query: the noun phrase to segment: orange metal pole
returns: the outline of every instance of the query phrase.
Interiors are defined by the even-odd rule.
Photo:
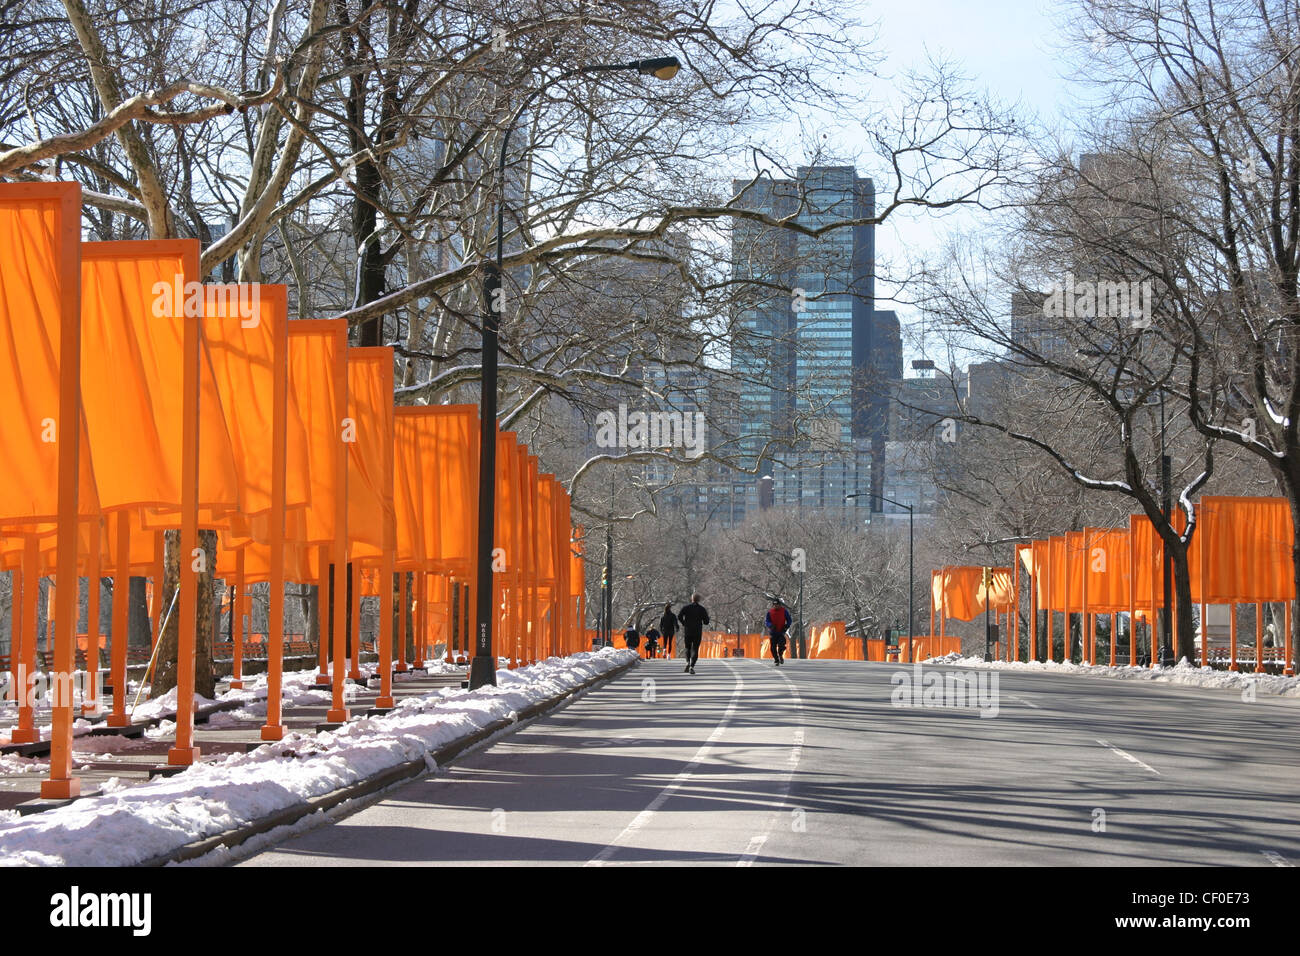
[[[408,573],[404,571],[400,573],[400,592],[398,626],[398,662],[395,669],[400,673],[405,673],[408,669],[406,661],[406,647],[408,636],[408,618],[409,602]]]
[[[1027,648],[1026,661],[1029,662],[1037,659],[1039,629],[1038,614],[1038,578],[1041,571],[1031,542],[1030,546],[1031,568],[1029,587],[1030,587],[1030,608],[1031,612],[1030,627],[1030,644]]]
[[[11,676],[10,687],[16,703],[20,705],[25,689],[25,668],[23,664],[24,629],[23,618],[23,574],[21,567],[11,572],[11,623],[10,666]]]
[[[354,563],[350,574],[351,584],[350,609],[351,631],[352,636],[349,678],[359,682],[361,678],[359,667],[359,651],[361,643],[361,616],[360,612],[361,568]]]
[[[425,644],[428,638],[428,613],[429,576],[427,571],[419,571],[414,574],[414,583],[417,595],[416,602],[419,611],[414,616],[414,621],[416,636],[414,644],[414,652],[415,658],[412,664],[414,669],[424,669]]]
[[[1289,600],[1284,603],[1284,624],[1285,642],[1283,676],[1294,676],[1295,671],[1294,660],[1294,648],[1292,636],[1292,612],[1293,602]]]
[[[113,688],[113,708],[106,721],[109,727],[126,727],[131,722],[125,710],[125,699],[127,679],[128,616],[129,600],[129,551],[130,523],[126,513],[120,511],[113,517],[116,524],[116,541],[114,557],[114,581],[111,632],[111,680]]]
[[[194,744],[194,710],[195,660],[199,569],[195,564],[203,553],[198,550],[198,492],[200,419],[199,404],[199,385],[202,321],[201,316],[171,317],[183,322],[182,427],[181,472],[181,529],[180,533],[177,668],[177,703],[175,744],[168,753],[168,765],[187,767],[199,759],[200,751]]]
[[[318,672],[315,678],[315,684],[319,686],[330,684],[327,661],[329,644],[332,638],[331,619],[331,605],[329,597],[330,579],[330,546],[319,546],[317,550],[318,556],[317,606],[318,628]]]
[[[394,555],[391,546],[390,527],[386,527],[384,533],[385,546],[382,551],[379,575],[380,609],[378,644],[378,668],[381,681],[379,695],[374,704],[375,708],[390,708],[395,706],[392,694],[392,655],[394,602],[393,597],[394,575],[393,569]]]
[[[1263,621],[1262,617],[1263,603],[1256,602],[1256,652],[1257,662],[1256,671],[1262,671],[1262,657]],[[1236,663],[1235,659],[1236,655],[1234,653],[1234,664]]]
[[[86,668],[87,685],[83,692],[82,716],[98,715],[100,707],[97,690],[99,666],[100,634],[100,604],[101,536],[102,518],[96,517],[91,522],[87,576],[88,580],[88,602]]]
[[[1136,563],[1135,537],[1131,520],[1130,519],[1129,538],[1129,555],[1130,559],[1129,570],[1129,653],[1128,667],[1136,666],[1136,578],[1137,574]]]
[[[22,576],[23,630],[19,653],[18,710],[18,722],[11,732],[11,742],[17,744],[36,742],[39,738],[34,722],[32,685],[36,677],[35,655],[38,632],[38,604],[40,581],[38,566],[39,553],[37,538],[29,535],[24,542]]]
[[[1235,610],[1235,605],[1232,605],[1233,611],[1230,617],[1229,652],[1229,670],[1234,671],[1238,670],[1237,661],[1237,624]]]
[[[245,599],[245,550],[240,548],[236,550],[234,584],[234,596],[231,602],[232,628],[233,635],[232,668],[231,678],[229,684],[229,689],[242,689],[242,659],[244,651],[245,618],[242,612]]]
[[[348,383],[346,357],[339,353],[334,368],[336,408],[335,425],[340,430],[336,437],[335,471],[336,477],[335,514],[333,553],[335,559],[333,570],[334,592],[332,603],[333,635],[333,661],[332,706],[326,715],[329,723],[341,723],[348,719],[349,711],[344,705],[344,692],[348,662],[346,643],[349,618],[347,587],[349,553],[348,530],[348,444],[344,439],[344,422],[348,414]]]
[[[1201,519],[1204,526],[1199,533],[1200,537],[1200,570],[1201,624],[1201,667],[1208,666],[1209,629],[1207,596],[1209,591],[1208,578],[1208,557],[1210,541],[1210,526],[1212,509],[1202,507]],[[1232,620],[1235,624],[1235,612]]]
[[[281,740],[285,733],[282,723],[282,695],[284,630],[283,626],[285,561],[284,529],[287,491],[287,443],[288,355],[287,293],[284,286],[273,286],[262,289],[262,296],[272,295],[274,321],[272,359],[273,387],[273,415],[271,459],[272,464],[269,545],[270,552],[267,643],[267,717],[260,733],[263,741]]]
[[[41,783],[42,798],[65,799],[80,795],[80,781],[71,774],[73,708],[71,680],[74,673],[78,602],[78,499],[82,414],[80,388],[80,284],[79,280],[80,196],[72,189],[62,196],[59,224],[60,319],[58,429],[57,473],[56,578],[61,585],[56,596],[55,670],[60,672],[53,681],[54,690],[49,779]]]
[[[1084,548],[1081,557],[1081,644],[1081,661],[1090,665],[1094,663],[1093,632],[1093,621],[1088,609],[1088,578],[1090,570],[1091,548],[1091,540],[1089,531],[1085,528],[1083,535]]]
[[[1052,573],[1054,569],[1053,549],[1051,545],[1051,538],[1049,537],[1047,543],[1046,554],[1047,554],[1045,579],[1047,596],[1046,619],[1046,662],[1054,662],[1053,632],[1054,628],[1054,593],[1052,589]]]

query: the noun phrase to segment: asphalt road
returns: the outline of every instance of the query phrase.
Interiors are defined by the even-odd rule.
[[[675,661],[653,661],[438,774],[406,785],[349,817],[301,834],[244,861],[241,865],[629,864],[1172,865],[1290,866],[1300,862],[1300,700],[1263,697],[1245,703],[1237,693],[1128,681],[1003,672],[980,706],[895,705],[895,674],[914,671],[906,665],[794,660],[778,670],[767,660],[703,660],[692,677]],[[954,675],[945,702],[988,672],[929,666],[924,670]]]

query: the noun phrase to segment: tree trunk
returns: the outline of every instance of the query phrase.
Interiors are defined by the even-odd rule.
[[[1176,645],[1174,649],[1175,663],[1184,658],[1193,663],[1198,661],[1196,653],[1192,598],[1190,584],[1190,574],[1186,548],[1171,550],[1174,569],[1174,589],[1176,596]]]
[[[198,598],[195,613],[196,632],[195,653],[195,693],[206,698],[215,698],[215,676],[212,664],[212,637],[213,603],[216,556],[216,531],[199,530],[199,543],[205,553],[204,569],[199,573],[196,588]],[[179,614],[173,611],[162,634],[151,689],[151,698],[159,697],[176,686],[178,669]],[[163,602],[163,615],[166,616],[179,583],[179,531],[166,531],[165,536]]]
[[[320,620],[318,611],[319,605],[316,599],[317,586],[312,585],[303,586],[301,591],[302,595],[301,602],[303,612],[305,632],[304,638],[312,645],[313,650],[317,650],[320,637]]]
[[[152,645],[152,634],[147,599],[147,582],[145,577],[134,577],[129,578],[128,603],[128,647],[138,649],[150,649]]]

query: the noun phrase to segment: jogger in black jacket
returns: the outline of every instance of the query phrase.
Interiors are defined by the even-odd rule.
[[[678,627],[678,616],[673,612],[671,602],[665,605],[665,611],[660,621],[659,627],[664,644],[665,656],[671,659],[673,655],[673,639]]]
[[[682,629],[687,659],[686,672],[694,674],[702,636],[703,627],[711,622],[707,610],[699,603],[701,596],[693,593],[691,603],[682,608],[677,616]]]

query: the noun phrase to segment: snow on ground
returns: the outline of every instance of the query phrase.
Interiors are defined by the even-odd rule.
[[[1285,697],[1300,697],[1300,677],[1283,677],[1244,671],[1233,672],[1193,666],[1185,657],[1174,667],[1159,667],[1088,665],[1069,663],[986,661],[979,657],[966,657],[954,653],[929,659],[923,663],[1004,670],[1032,671],[1083,676],[1141,680],[1198,687],[1242,691],[1253,686],[1254,692]]]
[[[252,751],[204,762],[174,776],[117,791],[110,783],[102,796],[78,800],[65,807],[19,818],[15,812],[0,811],[0,865],[122,866],[135,864],[337,789],[394,766],[421,758],[431,763],[430,753],[446,744],[636,658],[634,651],[608,649],[549,659],[515,671],[499,670],[496,685],[472,691],[448,687],[402,700],[389,715],[354,719],[337,731],[314,734],[296,733]],[[247,695],[250,703],[258,698],[256,686],[224,696]],[[293,679],[311,680],[311,672],[299,672]]]

